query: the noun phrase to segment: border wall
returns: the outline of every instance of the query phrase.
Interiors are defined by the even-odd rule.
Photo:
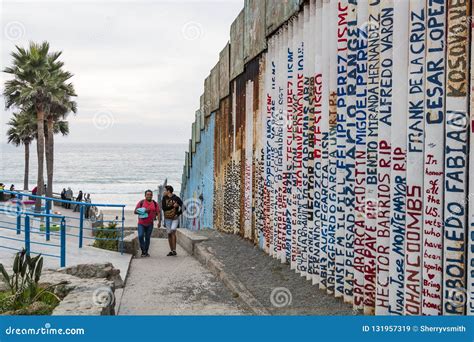
[[[199,208],[197,217],[185,224],[192,229],[210,228],[241,235],[309,280],[318,288],[353,305],[354,309],[366,314],[391,315],[473,315],[474,310],[474,177],[468,168],[474,161],[474,100],[469,97],[472,89],[471,54],[472,21],[471,0],[304,0],[275,1],[246,0],[244,8],[230,27],[230,41],[219,54],[219,61],[206,79],[183,170],[182,195],[184,200]]]

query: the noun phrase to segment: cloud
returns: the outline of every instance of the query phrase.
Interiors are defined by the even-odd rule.
[[[73,80],[78,96],[78,114],[70,119],[71,135],[67,138],[67,142],[133,142],[150,141],[160,143],[187,143],[195,111],[199,106],[199,97],[203,91],[203,80],[218,60],[218,54],[228,40],[230,25],[243,6],[243,1],[120,1],[114,0],[98,1],[47,1],[32,0],[28,1],[3,1],[1,21],[4,38],[8,27],[10,39],[2,39],[2,69],[11,61],[10,54],[16,44],[25,46],[30,41],[48,40],[54,50],[62,50],[66,68],[74,74]],[[92,122],[98,112],[112,113],[113,125],[104,129],[97,129]],[[2,109],[0,123],[4,132],[4,124],[12,113]],[[8,76],[2,75],[2,84]]]

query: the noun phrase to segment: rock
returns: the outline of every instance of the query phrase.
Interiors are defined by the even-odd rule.
[[[43,288],[57,284],[51,291],[62,299],[58,306],[53,310],[52,315],[115,315],[115,293],[116,283],[123,287],[123,282],[120,276],[120,271],[114,268],[111,263],[100,263],[102,264],[80,265],[72,266],[58,270],[48,269],[43,270],[39,284]],[[41,302],[35,302],[29,306],[20,310],[6,312],[1,315],[29,315],[44,314],[50,311],[50,306]],[[9,269],[7,272],[11,273]]]
[[[55,293],[60,297],[65,296],[53,312],[52,315],[114,315],[115,299],[115,281],[104,278],[93,277],[89,278],[82,278],[65,273],[63,268],[62,272],[54,271],[46,271],[41,278],[41,284],[56,284],[62,282],[66,283],[55,288]],[[76,267],[77,271],[82,267]]]
[[[24,308],[17,310],[14,311],[10,314],[17,315],[33,315],[44,314],[50,310],[50,306],[48,304],[38,301],[37,301]]]
[[[69,267],[59,269],[58,272],[59,272],[75,276],[81,278],[104,278],[114,282],[114,288],[120,288],[124,286],[123,281],[120,275],[120,270],[113,267],[112,263],[96,263],[94,264],[81,264]]]

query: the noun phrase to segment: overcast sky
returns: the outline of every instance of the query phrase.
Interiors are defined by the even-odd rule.
[[[171,1],[149,0],[104,0],[100,1],[82,0],[77,1],[65,0],[42,1],[38,0],[21,1],[1,0],[1,24],[2,28],[1,65],[2,69],[11,62],[9,55],[16,45],[26,46],[29,41],[49,41],[53,50],[62,50],[66,69],[74,74],[72,80],[77,91],[78,115],[70,117],[71,133],[68,138],[58,140],[62,142],[85,142],[188,143],[195,111],[199,106],[199,98],[203,91],[203,81],[218,60],[219,53],[229,39],[230,25],[243,7],[243,0],[175,0]],[[2,97],[0,126],[1,142],[5,142],[5,127],[11,112],[5,110]],[[8,76],[2,72],[0,90]]]

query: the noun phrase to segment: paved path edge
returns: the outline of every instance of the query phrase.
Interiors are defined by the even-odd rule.
[[[257,315],[271,315],[269,311],[253,296],[243,283],[238,280],[234,274],[225,271],[222,263],[205,247],[198,243],[208,239],[202,236],[202,239],[192,239],[191,243],[192,243],[191,253],[199,262],[209,269],[212,274],[219,278],[230,291],[238,295],[238,298],[252,311]],[[190,231],[186,229],[179,229],[177,242],[184,248],[188,250],[190,242],[188,236],[190,235],[183,231]],[[197,235],[193,231],[193,235]]]
[[[129,277],[131,264],[134,257],[135,256],[131,255],[130,256],[128,263],[127,270],[124,280],[123,278],[123,285],[120,289],[116,289],[115,296],[115,302],[116,300],[115,309],[115,313],[118,313],[120,308],[122,298],[128,277]],[[117,294],[118,291],[118,296]]]

